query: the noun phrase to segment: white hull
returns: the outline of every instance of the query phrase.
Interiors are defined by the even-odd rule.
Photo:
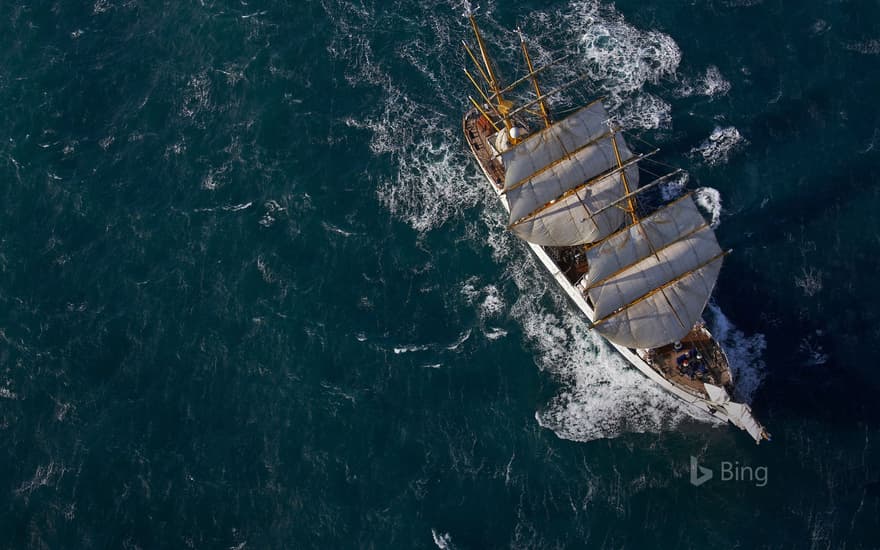
[[[699,396],[672,383],[659,373],[638,354],[648,350],[632,350],[609,341],[623,357],[650,379],[672,394],[684,401],[718,419],[732,424],[749,433],[757,443],[769,438],[763,426],[754,418],[748,405],[733,402],[725,389],[717,386],[705,384],[709,399]],[[594,312],[584,297],[580,289],[574,286],[540,245],[526,242],[532,251],[564,291],[591,322],[595,319]],[[471,145],[472,150],[491,189],[495,192],[505,209],[509,211],[509,206],[506,198],[492,181],[493,180]]]

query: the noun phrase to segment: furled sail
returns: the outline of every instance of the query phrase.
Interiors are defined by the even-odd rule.
[[[587,292],[595,308],[594,328],[611,341],[630,348],[654,348],[680,339],[688,333],[700,318],[716,282],[724,255],[711,228],[706,223],[690,196],[686,195],[636,223],[621,230],[586,252],[590,268]]]
[[[530,136],[515,146],[500,153],[506,169],[505,191],[510,207],[510,228],[518,236],[530,242],[552,246],[570,246],[597,241],[614,232],[624,221],[624,212],[619,208],[610,208],[593,215],[626,194],[621,178],[625,171],[630,192],[638,187],[638,168],[634,161],[626,162],[634,157],[622,136],[611,132],[607,124],[608,115],[601,102],[595,102],[559,122]],[[618,164],[614,149],[616,143],[622,165]]]

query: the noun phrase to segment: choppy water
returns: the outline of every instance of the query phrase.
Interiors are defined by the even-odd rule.
[[[479,18],[507,76],[517,68],[518,43],[510,31],[520,24],[540,62],[567,48],[578,53],[547,85],[587,71],[590,84],[567,93],[560,107],[602,94],[632,134],[663,148],[659,159],[684,168],[722,243],[736,250],[726,261],[708,316],[735,365],[742,395],[774,434],[774,442],[757,448],[745,434],[711,422],[654,387],[594,335],[505,227],[500,209],[467,154],[459,126],[468,91],[459,43],[469,33],[461,2],[148,2],[113,0],[35,5],[17,0],[0,6],[0,182],[0,432],[2,439],[0,545],[12,548],[435,548],[709,548],[875,548],[880,546],[880,416],[876,409],[880,287],[876,284],[880,159],[880,3],[860,1],[597,2],[483,2]],[[721,479],[721,461],[768,470],[767,484]],[[690,456],[715,470],[716,478],[697,488],[687,481]]]

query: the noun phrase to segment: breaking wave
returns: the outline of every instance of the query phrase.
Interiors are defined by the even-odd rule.
[[[725,79],[718,68],[714,65],[707,68],[706,73],[697,78],[684,78],[676,92],[680,97],[703,96],[712,97],[725,94],[729,92],[731,88],[730,82]]]
[[[754,394],[766,375],[766,366],[763,360],[763,355],[766,348],[766,340],[764,335],[760,333],[747,335],[736,327],[723,313],[718,306],[710,302],[707,309],[708,313],[707,317],[712,333],[721,344],[727,354],[735,384],[735,399],[742,402],[751,403]]]
[[[722,211],[722,199],[719,191],[710,187],[701,187],[694,192],[694,198],[697,204],[706,210],[710,215],[711,219],[710,226],[715,230],[720,224],[720,219]]]
[[[700,156],[709,165],[715,165],[727,163],[732,153],[743,146],[748,143],[736,128],[731,126],[724,128],[716,127],[712,132],[709,137],[698,146],[691,150],[691,155],[696,156]]]

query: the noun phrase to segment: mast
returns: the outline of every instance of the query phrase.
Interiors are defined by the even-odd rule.
[[[537,68],[513,82],[500,91],[502,93],[506,93],[513,90],[523,83],[531,79],[549,68],[568,60],[571,56],[569,53],[548,63]]]
[[[533,105],[547,98],[564,91],[570,88],[589,77],[589,74],[582,74],[566,84],[552,90],[520,106],[508,113],[508,116],[512,116],[527,109]],[[599,97],[596,101],[600,101],[604,98]]]
[[[639,187],[634,191],[625,195],[595,212],[594,215],[596,215],[613,208],[617,207],[620,203],[625,201],[632,197],[633,197],[666,181],[682,172],[682,169],[676,169],[675,171],[669,174],[659,177],[647,184]]]
[[[613,127],[613,122],[609,119],[609,127],[612,133],[611,140],[616,160],[619,167],[622,167],[621,159]],[[635,206],[634,198],[631,196],[627,200],[628,212],[632,218],[633,224],[638,224],[639,221]],[[629,186],[625,170],[621,174],[621,181],[624,187],[625,195],[632,195]]]
[[[498,79],[488,56],[486,48],[475,19],[472,13],[468,13],[468,17],[477,41],[483,63],[485,67],[485,71],[484,75],[493,93],[493,96],[496,100],[495,108],[501,116],[509,137],[512,126],[510,119],[510,109],[513,104],[502,97]],[[470,55],[479,68],[475,57],[468,47],[464,45]]]
[[[537,79],[524,37],[521,31],[517,29],[521,44],[522,53],[530,75],[536,95],[536,97],[541,98],[542,96]],[[547,107],[543,99],[540,99],[539,102],[542,118],[546,127],[550,127],[551,123]]]

